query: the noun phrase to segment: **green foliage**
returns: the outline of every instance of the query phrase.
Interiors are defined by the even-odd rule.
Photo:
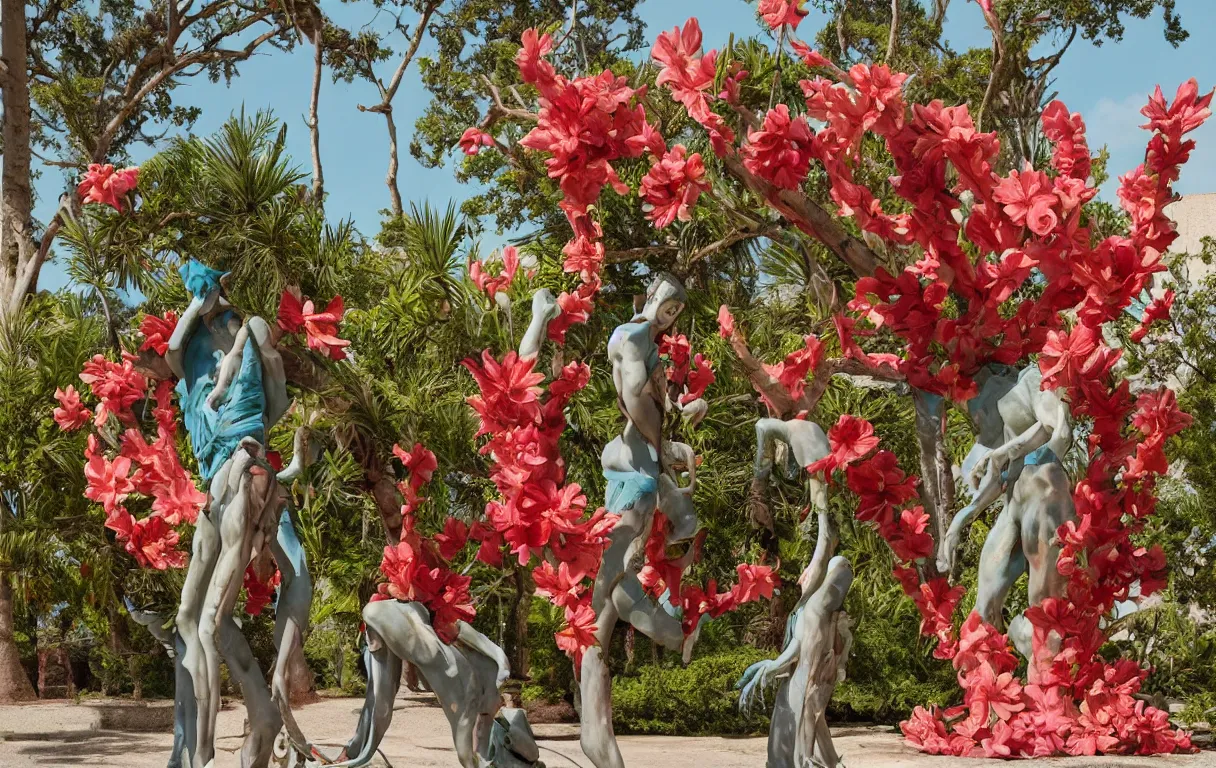
[[[640,668],[635,676],[617,676],[613,682],[614,727],[617,732],[688,736],[716,734],[758,734],[767,730],[767,713],[757,712],[746,718],[737,710],[738,692],[735,685],[747,667],[770,655],[759,649],[745,646],[737,649],[697,657],[686,667],[648,665]]]

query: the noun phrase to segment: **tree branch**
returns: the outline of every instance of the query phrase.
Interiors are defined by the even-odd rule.
[[[885,63],[891,63],[897,50],[898,42],[898,34],[900,22],[900,0],[891,0],[891,21],[886,52],[884,58]]]
[[[748,171],[737,156],[729,156],[723,159],[724,168],[762,198],[773,208],[800,230],[820,241],[859,276],[871,276],[883,262],[878,255],[861,240],[848,232],[832,214],[797,190],[782,190]]]
[[[318,112],[321,80],[323,71],[323,39],[322,32],[323,24],[318,24],[314,34],[314,66],[308,123],[310,132],[312,161],[313,165],[312,199],[319,209],[323,207],[324,179],[320,151],[319,122]]]

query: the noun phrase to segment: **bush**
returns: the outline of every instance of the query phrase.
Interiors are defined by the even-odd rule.
[[[738,692],[734,687],[747,667],[763,658],[771,658],[775,654],[747,646],[695,659],[688,667],[647,665],[639,668],[635,676],[618,676],[613,682],[614,728],[621,733],[675,735],[687,736],[715,734],[760,734],[768,731],[768,713],[754,713],[748,718],[738,712]]]

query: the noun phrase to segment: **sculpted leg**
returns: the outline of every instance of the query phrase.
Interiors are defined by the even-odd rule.
[[[193,765],[201,768],[205,763],[195,761],[199,742],[198,734],[210,703],[210,678],[207,672],[207,659],[200,639],[199,625],[205,593],[211,578],[219,551],[219,534],[208,511],[199,515],[193,539],[192,554],[183,589],[176,622],[182,645],[181,666],[190,681],[189,691],[177,697],[179,701],[186,702],[189,695],[188,712],[182,712],[186,723],[183,739]]]
[[[1059,551],[1057,531],[1065,522],[1076,519],[1068,475],[1058,463],[1052,462],[1044,465],[1027,467],[1014,490],[1011,506],[1020,510],[1022,546],[1028,565],[1028,606],[1036,606],[1046,598],[1065,595],[1068,580],[1059,573],[1057,566]],[[1024,616],[1020,615],[1011,621],[1009,631],[1010,639],[1026,659],[1032,658],[1033,650],[1032,644],[1033,628]],[[1060,639],[1053,635],[1048,650],[1054,653]]]
[[[583,751],[596,768],[624,768],[624,763],[615,736],[612,723],[611,680],[609,669],[601,654],[602,646],[597,646],[587,650],[583,657],[579,681],[581,703],[580,732],[580,744]]]
[[[1026,561],[1021,549],[1019,530],[1010,507],[1000,513],[983,546],[980,561],[975,609],[984,621],[998,628],[1004,627],[1002,612],[1010,590],[1018,578],[1026,569]]]
[[[391,723],[395,697],[398,691],[403,661],[387,648],[377,630],[369,623],[367,633],[368,645],[365,655],[368,674],[368,685],[364,706],[355,735],[343,750],[343,755],[349,759],[334,766],[362,766],[370,762]]]
[[[281,727],[280,717],[262,673],[240,628],[230,613],[221,618],[220,631],[221,649],[231,677],[240,684],[250,730],[241,752],[241,768],[265,768],[269,763],[273,748],[273,742]]]
[[[221,544],[220,551],[199,619],[199,641],[205,657],[208,699],[200,702],[197,767],[206,768],[214,756],[215,723],[219,708],[220,660],[219,636],[221,620],[232,613],[242,582],[242,574],[251,557],[252,535],[251,514],[262,511],[252,498],[257,490],[259,502],[266,491],[266,476],[256,477],[246,472],[250,457],[244,450],[237,450],[226,478],[228,487],[235,485],[235,493],[230,494],[228,503],[222,507],[219,523]]]
[[[285,505],[280,515],[277,537],[269,543],[281,575],[281,584],[276,608],[275,641],[277,653],[272,683],[273,697],[295,749],[310,755],[312,749],[291,713],[290,704],[291,681],[289,675],[291,655],[302,642],[302,632],[307,625],[312,596],[312,585],[302,545],[297,536],[290,508]]]

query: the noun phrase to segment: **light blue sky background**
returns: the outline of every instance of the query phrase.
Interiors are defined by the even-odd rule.
[[[1147,134],[1136,129],[1144,121],[1138,112],[1158,82],[1169,95],[1187,78],[1196,77],[1203,92],[1216,85],[1216,55],[1210,31],[1216,28],[1216,0],[1178,0],[1177,8],[1192,36],[1176,50],[1163,40],[1161,17],[1128,21],[1124,42],[1097,47],[1078,39],[1056,71],[1055,89],[1071,110],[1081,112],[1087,122],[1091,147],[1107,146],[1112,153],[1110,171],[1117,176],[1141,163]],[[357,111],[357,105],[377,102],[375,88],[368,83],[334,84],[326,77],[321,96],[322,159],[327,191],[326,211],[331,218],[351,217],[363,233],[373,235],[379,228],[379,211],[389,205],[384,178],[387,161],[387,137],[382,116]],[[192,131],[204,136],[216,130],[243,103],[248,110],[268,107],[288,124],[288,150],[302,168],[310,169],[308,132],[304,121],[310,100],[312,48],[305,44],[289,55],[275,51],[246,62],[231,87],[199,81],[178,88],[174,99],[204,109]],[[408,201],[430,200],[440,205],[469,196],[469,188],[454,181],[451,166],[424,170],[408,153],[409,135],[428,98],[411,67],[394,102],[402,151],[399,178],[403,197]],[[648,25],[648,39],[696,14],[701,22],[707,48],[723,46],[731,33],[746,36],[758,31],[754,3],[741,0],[644,0],[640,13]],[[1176,188],[1183,194],[1216,191],[1216,122],[1210,122],[1193,135],[1199,145]],[[952,0],[945,36],[956,49],[988,44],[988,35],[977,6],[969,0]],[[39,200],[34,215],[46,222],[66,182],[61,170],[46,169],[35,185]],[[368,9],[324,0],[323,4],[339,24],[362,25]],[[39,287],[53,290],[67,283],[62,268],[53,262],[43,269]],[[815,12],[799,28],[810,39],[826,20]],[[140,147],[134,158],[138,163],[152,152]],[[392,26],[390,16],[375,20],[376,27]],[[1102,191],[1114,200],[1114,181]],[[383,76],[386,81],[395,62],[388,62]],[[425,43],[419,55],[429,53]]]

